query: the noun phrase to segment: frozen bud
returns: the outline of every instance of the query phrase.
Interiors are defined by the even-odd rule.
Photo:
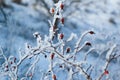
[[[16,56],[14,59],[14,62],[16,62]]]
[[[60,5],[60,9],[63,9],[64,8],[64,4],[62,2]]]
[[[54,79],[52,80],[57,80],[56,75],[54,73],[52,77]]]
[[[27,43],[25,43],[25,45],[26,49],[30,49],[32,47]]]
[[[30,47],[30,45],[27,45],[28,50]]]
[[[92,46],[90,42],[86,42],[85,45],[90,46]]]
[[[51,59],[52,60],[53,60],[55,53],[52,53],[50,57]]]
[[[11,64],[13,64],[12,60],[10,63]]]
[[[16,66],[13,66],[14,69],[16,69]]]
[[[47,71],[50,73],[51,71],[52,70]]]
[[[95,32],[91,31],[88,32],[91,34],[95,34]]]
[[[12,66],[12,69],[13,71],[16,70],[16,66]]]
[[[6,65],[2,68],[4,68],[4,71],[9,71],[9,67],[10,66]]]
[[[70,48],[69,47],[66,49],[66,53],[69,53],[70,52]]]
[[[8,68],[8,65],[6,65],[5,68]]]
[[[36,38],[40,35],[39,32],[36,32],[32,35]]]
[[[43,56],[46,58],[47,58],[47,55]]]
[[[62,32],[59,36],[60,39],[63,39],[64,38],[64,34]]]
[[[71,69],[67,67],[67,71],[69,72],[70,70]]]
[[[56,9],[52,8],[50,9],[50,13],[54,14],[55,10]]]
[[[58,67],[63,68],[63,66],[61,65]]]
[[[90,79],[90,75],[89,76],[88,74],[87,79]]]
[[[63,25],[64,23],[64,19],[63,16],[60,20]]]
[[[104,72],[105,75],[108,75],[109,73],[108,69],[107,71],[106,69]]]
[[[7,68],[5,68],[4,71],[6,71],[6,72],[10,70]]]

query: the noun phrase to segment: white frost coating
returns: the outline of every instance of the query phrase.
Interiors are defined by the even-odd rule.
[[[39,33],[40,32],[36,32],[32,35],[36,38],[37,38],[37,46],[40,47],[41,45],[42,38],[41,37]]]
[[[114,44],[107,53],[106,55],[106,59],[109,60],[110,56],[115,48],[116,48],[116,46],[118,45]]]
[[[73,71],[71,67],[70,69],[68,79],[69,80],[73,80],[73,77],[72,79],[73,75]]]
[[[63,42],[58,41],[60,42],[57,43],[52,45],[55,47],[59,47]]]
[[[39,60],[40,59],[38,55],[37,57],[36,55],[35,60],[29,68],[26,73],[26,77],[32,69],[33,72],[31,73],[34,73],[35,66]]]
[[[50,25],[49,34],[50,41],[51,39],[52,41],[53,35],[54,37],[53,25],[51,21],[49,19],[48,21]]]
[[[41,37],[42,36],[38,35],[37,40],[37,46],[40,47],[42,42]]]
[[[82,40],[85,36],[85,34],[86,36],[89,31],[85,31],[87,32],[84,32],[78,40],[75,47],[78,47],[80,44]]]
[[[49,41],[49,37],[46,35],[43,37],[45,38],[44,41],[47,42]]]
[[[62,17],[61,13],[58,15],[53,16],[56,18],[61,18]]]
[[[50,39],[51,41],[54,35],[53,28],[53,27],[50,27],[49,34]]]
[[[53,26],[51,21],[49,19],[48,21],[50,25],[51,28]]]
[[[53,5],[57,6],[55,7],[59,7],[62,2],[61,0],[57,3]]]
[[[75,33],[71,33],[70,37],[67,39],[68,42],[72,40],[73,38],[77,38],[77,35]]]
[[[27,80],[27,78],[25,77],[23,77],[19,80]]]
[[[25,43],[25,50],[28,52],[32,47],[27,43]]]
[[[71,54],[67,54],[66,53],[65,58],[68,59],[72,56],[74,55]]]
[[[86,52],[84,57],[84,61],[86,61],[88,54],[90,54],[91,51],[95,50],[95,48],[92,48],[90,49]]]
[[[15,59],[13,58],[15,57],[11,55],[8,59],[8,61]]]
[[[39,32],[35,32],[34,31],[33,36],[35,37],[37,36],[34,36],[39,34]]]

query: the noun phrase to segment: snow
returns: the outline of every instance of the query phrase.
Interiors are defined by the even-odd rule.
[[[100,74],[100,71],[102,66],[105,62],[105,60],[109,58],[109,56],[113,50],[116,46],[112,46],[113,44],[117,44],[119,46],[117,46],[119,49],[120,42],[119,44],[120,38],[119,39],[120,33],[120,4],[120,0],[80,0],[82,1],[78,0],[78,2],[70,2],[73,0],[66,0],[65,3],[66,5],[64,10],[61,12],[64,14],[56,17],[60,17],[64,16],[65,18],[65,22],[64,26],[59,25],[60,27],[60,33],[64,33],[65,39],[67,38],[67,42],[70,42],[65,46],[62,41],[62,40],[57,44],[52,45],[55,46],[60,46],[58,45],[63,44],[61,47],[61,53],[63,45],[65,48],[65,50],[68,45],[72,48],[73,48],[76,41],[78,41],[77,46],[78,45],[80,40],[81,44],[88,40],[92,43],[92,47],[95,48],[95,52],[93,54],[92,50],[89,55],[87,55],[86,63],[90,63],[85,67],[85,69],[91,64],[95,65],[96,69],[94,70],[92,75],[94,79]],[[7,4],[12,5],[13,9],[5,8],[4,9],[5,13],[6,11],[7,17],[7,24],[5,23],[0,23],[0,45],[3,49],[4,54],[8,57],[11,55],[15,55],[19,60],[18,53],[19,55],[19,49],[20,49],[24,50],[25,46],[24,45],[26,42],[31,45],[34,46],[38,43],[40,47],[42,43],[39,44],[39,40],[44,39],[46,40],[46,42],[49,40],[48,35],[49,31],[49,27],[51,27],[50,32],[51,30],[51,39],[54,33],[52,33],[52,24],[49,24],[51,20],[51,16],[47,13],[46,7],[45,9],[41,4],[34,6],[33,7],[34,0],[23,0],[23,3],[26,3],[30,5],[28,6],[24,6],[13,3],[9,0],[6,0]],[[47,72],[50,63],[48,62],[50,53],[49,55],[49,52],[47,58],[44,57],[44,55],[40,55],[40,60],[35,65],[37,66],[34,68],[35,72],[36,72],[34,78],[33,76],[33,80],[37,80],[39,79],[43,80],[42,75],[43,75],[49,78],[44,80],[50,80],[48,79],[52,77],[50,75],[46,76],[46,72]],[[63,63],[60,59],[58,63],[54,63],[55,67],[55,70],[53,70],[57,76],[58,80],[70,80],[69,78],[72,73],[72,68],[70,68],[70,72],[69,72],[65,69],[59,70],[59,68],[55,66]],[[117,80],[119,79],[120,71],[119,67],[120,63],[115,61],[115,64],[113,61],[110,65],[109,69],[111,73],[110,74],[110,78],[112,78],[112,80]],[[23,78],[26,76],[23,76],[26,72],[28,70],[28,66],[33,63],[32,62],[33,59],[30,60],[28,59],[24,61],[20,67],[19,74],[19,78]],[[90,30],[95,31],[95,35],[86,35],[84,39],[81,42],[81,38],[78,40],[79,36],[83,34],[83,32],[87,31]],[[84,47],[78,55],[77,53],[77,60],[79,61],[83,60],[86,53],[85,54],[86,47]],[[35,32],[39,32],[41,37],[37,38],[37,42],[36,44],[36,39],[31,35]],[[45,1],[49,7],[53,7],[54,6],[52,0],[45,0]],[[4,76],[0,74],[1,80],[10,80],[8,76]],[[4,19],[1,12],[0,13],[0,22],[3,18]],[[70,53],[65,56],[65,58],[69,57],[69,56],[74,53]],[[80,76],[79,79],[85,80],[84,77]],[[74,75],[75,80],[77,80],[77,75],[78,74]],[[44,43],[45,46],[45,44],[50,46],[49,41],[48,43]],[[96,55],[100,56],[99,60],[98,58],[94,55]],[[4,61],[0,59],[0,64]],[[70,67],[70,65],[65,64],[64,66],[66,65]],[[21,72],[22,69],[26,71]],[[54,49],[50,49],[51,52]],[[55,61],[57,60],[59,59],[55,59]],[[43,36],[46,35],[46,37]],[[47,21],[50,20],[49,22]],[[43,48],[45,47],[44,45]],[[27,51],[29,50],[28,48]]]

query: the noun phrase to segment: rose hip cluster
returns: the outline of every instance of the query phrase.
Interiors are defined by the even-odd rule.
[[[51,8],[50,11],[50,13],[54,15],[55,13],[59,14],[56,10],[56,8]],[[59,8],[59,11],[62,11],[64,8],[64,4],[62,3],[61,2],[58,8]],[[61,17],[60,20],[61,23],[64,24],[64,17]]]
[[[16,62],[16,58],[12,56],[13,57],[9,57],[7,61],[6,59],[6,61],[3,65],[3,67],[2,65],[3,69],[5,72],[12,71],[14,72],[15,71],[17,67]]]

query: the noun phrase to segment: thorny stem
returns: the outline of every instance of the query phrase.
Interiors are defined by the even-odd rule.
[[[80,43],[81,43],[83,39],[90,31],[87,31],[83,33],[76,43],[74,51],[74,56],[73,54],[74,60],[75,62],[75,57],[77,53],[81,51],[85,45],[84,43],[80,48]]]
[[[111,60],[107,61],[105,64],[105,66],[104,70],[106,70],[108,68],[110,61]],[[99,76],[97,80],[101,80],[104,75],[104,72],[101,72],[103,73],[100,75],[100,78]]]
[[[110,50],[112,51],[108,54],[110,54],[108,60],[107,58],[106,62],[104,66],[104,69],[102,70],[104,70],[98,78],[97,80],[101,80],[104,75],[104,71],[107,70],[108,67],[110,63],[113,59],[116,59],[116,56],[111,57],[113,52],[116,47],[116,45],[113,45]],[[109,52],[109,51],[108,50],[108,52]],[[118,56],[119,56],[119,55],[118,54]]]
[[[83,72],[83,73],[86,77],[87,80],[92,80],[92,79],[87,73],[81,66],[74,63],[70,62],[63,57],[65,56],[61,56],[60,53],[55,50],[55,52],[58,56],[60,59],[73,66],[76,66],[79,70]]]
[[[90,55],[91,50],[92,51],[96,49],[92,48],[86,53],[85,52],[84,60],[85,62],[89,53]]]
[[[34,68],[38,61],[39,61],[40,57],[37,55],[35,58],[36,60],[32,64],[26,73],[26,75],[28,75],[31,69],[32,70],[32,69],[34,70]],[[32,73],[33,73],[33,72]],[[33,74],[32,74],[33,75]]]
[[[82,40],[89,32],[88,30],[87,32],[83,33],[79,39],[78,40],[75,47],[77,48],[75,49],[78,49],[80,44]]]
[[[54,14],[52,23],[51,27],[56,27],[56,30],[58,28],[57,25],[58,27],[58,22],[59,18],[57,16],[61,14],[60,6],[54,6],[56,7],[55,11],[56,10]],[[57,36],[58,31],[57,33],[57,31],[59,30],[52,31],[54,32],[54,36],[53,34],[52,39],[53,40],[55,36]],[[56,2],[59,3],[59,2],[60,1]]]

